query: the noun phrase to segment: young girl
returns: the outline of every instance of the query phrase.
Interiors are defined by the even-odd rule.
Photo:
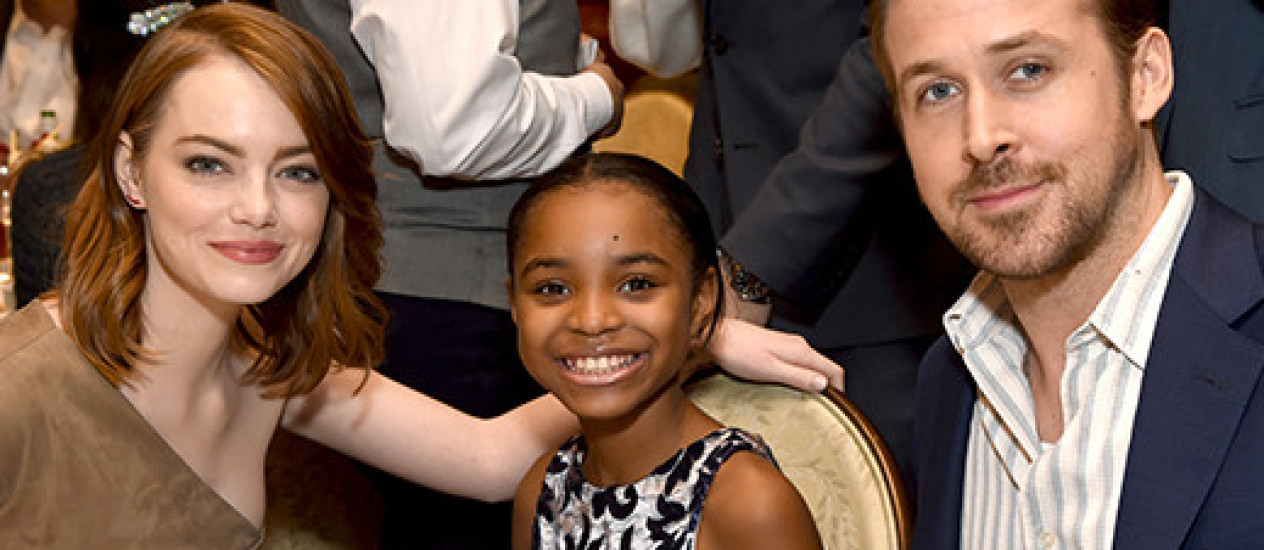
[[[652,161],[629,155],[597,154],[570,160],[532,185],[514,207],[509,218],[510,303],[519,331],[519,350],[530,373],[581,419],[582,435],[539,459],[520,485],[515,506],[514,548],[617,548],[786,549],[821,547],[809,511],[794,488],[780,473],[759,436],[718,424],[693,405],[681,388],[691,357],[705,346],[719,316],[720,298],[715,242],[704,208],[685,182]]]

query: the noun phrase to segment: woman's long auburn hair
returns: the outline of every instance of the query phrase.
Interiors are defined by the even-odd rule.
[[[57,292],[63,325],[78,347],[104,376],[115,384],[126,384],[136,362],[151,359],[155,352],[141,346],[144,317],[139,300],[147,275],[144,213],[125,204],[116,177],[115,153],[124,131],[131,137],[135,159],[144,159],[174,80],[213,56],[229,56],[242,61],[268,82],[296,118],[308,140],[331,198],[322,241],[306,268],[267,301],[246,307],[233,334],[235,348],[250,350],[256,356],[243,381],[265,387],[269,396],[286,397],[306,393],[318,385],[334,365],[372,368],[382,359],[386,312],[371,290],[381,274],[382,221],[375,203],[376,184],[371,171],[372,147],[359,124],[346,85],[335,62],[316,38],[275,13],[243,4],[226,3],[197,9],[160,30],[142,49],[125,76],[87,156],[92,169],[68,216],[63,278]]]

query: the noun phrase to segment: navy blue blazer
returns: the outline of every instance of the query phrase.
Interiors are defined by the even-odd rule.
[[[1194,210],[1177,254],[1159,317],[1141,391],[1124,478],[1114,544],[1115,550],[1208,549],[1264,548],[1264,515],[1259,504],[1264,491],[1264,392],[1261,388],[1264,365],[1264,315],[1259,307],[1264,297],[1264,226],[1252,223],[1196,187]],[[966,443],[976,389],[961,360],[944,337],[925,356],[918,385],[914,491],[918,512],[912,548],[941,550],[958,548]]]

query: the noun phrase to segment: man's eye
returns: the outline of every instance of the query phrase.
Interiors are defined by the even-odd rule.
[[[1015,68],[1011,74],[1011,78],[1026,80],[1034,80],[1039,78],[1048,72],[1048,68],[1044,65],[1036,63],[1024,63]]]
[[[958,87],[953,83],[945,81],[938,81],[930,84],[922,91],[920,99],[924,102],[936,103],[941,102],[959,93]]]
[[[641,292],[649,290],[657,286],[651,280],[641,277],[636,277],[627,280],[620,284],[619,289],[620,292]]]

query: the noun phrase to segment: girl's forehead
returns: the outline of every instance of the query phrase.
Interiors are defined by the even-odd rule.
[[[618,182],[602,183],[594,185],[570,186],[553,190],[540,198],[524,220],[524,236],[534,236],[573,242],[578,240],[607,239],[614,242],[651,241],[666,241],[678,247],[683,238],[678,226],[658,198],[632,184]]]
[[[532,210],[548,210],[549,214],[545,216],[529,216],[527,224],[558,220],[556,216],[564,216],[564,219],[602,222],[606,225],[639,225],[646,223],[655,226],[661,226],[663,230],[671,231],[675,228],[666,223],[672,218],[666,208],[657,197],[635,185],[623,182],[602,180],[598,182],[560,188],[543,195]],[[584,215],[597,213],[602,215]]]

